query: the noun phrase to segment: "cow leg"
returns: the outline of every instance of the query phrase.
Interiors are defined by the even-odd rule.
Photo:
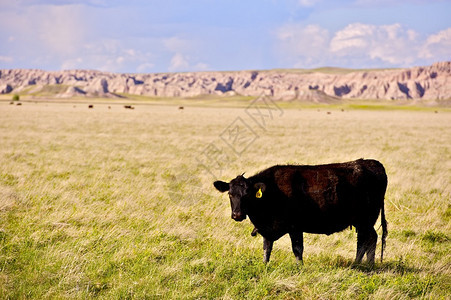
[[[302,262],[303,250],[303,233],[301,232],[299,233],[289,233],[291,239],[292,247],[293,252],[295,256],[298,261]]]
[[[366,252],[367,255],[367,261],[370,265],[374,265],[375,257],[375,253],[377,241],[377,234],[373,227],[363,228],[365,229],[359,228],[357,230],[357,252],[356,257],[355,264],[360,264]]]
[[[269,262],[271,253],[273,246],[273,241],[271,241],[263,237],[263,243],[264,257],[264,261],[265,263]]]
[[[377,242],[377,238],[378,236],[376,232],[373,227],[372,227],[368,233],[367,243],[366,244],[367,262],[372,266],[374,265],[375,259],[375,254]]]
[[[366,231],[356,227],[357,233],[357,249],[356,258],[354,264],[360,264],[364,255],[366,251],[365,245],[366,243],[367,238]]]

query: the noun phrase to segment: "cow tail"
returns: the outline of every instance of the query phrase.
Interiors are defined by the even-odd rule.
[[[382,234],[382,238],[381,257],[381,264],[383,261],[383,255],[385,247],[386,241],[386,237],[388,233],[387,226],[387,222],[385,218],[384,204],[382,204],[381,211],[381,216]]]

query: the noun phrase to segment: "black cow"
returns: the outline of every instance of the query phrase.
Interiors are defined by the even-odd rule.
[[[381,262],[383,258],[383,254],[387,232],[387,224],[384,211],[384,197],[387,185],[387,177],[383,166],[379,161],[359,159],[351,162],[312,166],[304,165],[276,165],[246,179],[242,174],[229,182],[215,181],[214,186],[221,192],[228,191],[232,210],[232,218],[237,221],[242,221],[248,216],[255,227],[253,235],[258,231],[263,237],[264,261],[269,262],[273,242],[288,233],[291,239],[293,252],[297,260],[302,261],[303,245],[303,233],[330,234],[341,231],[350,226],[355,226],[357,233],[357,252],[355,262],[360,264],[365,253],[369,264],[374,265],[377,234],[374,228],[375,223],[381,212],[382,239]]]

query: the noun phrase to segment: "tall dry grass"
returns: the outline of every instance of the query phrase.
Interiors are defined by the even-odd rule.
[[[264,126],[247,114],[244,108],[187,107],[182,111],[173,106],[137,105],[135,110],[124,110],[121,105],[97,104],[90,110],[85,104],[27,103],[19,107],[0,103],[0,294],[2,298],[102,297],[107,298],[197,298],[286,297],[309,298],[446,298],[450,295],[451,182],[451,114],[426,111],[397,111],[337,110],[285,108],[266,115]],[[272,262],[266,267],[261,261],[261,238],[250,238],[252,226],[249,222],[239,223],[231,221],[228,199],[214,190],[212,183],[216,176],[226,181],[244,172],[249,175],[272,165],[288,163],[315,164],[353,160],[361,157],[378,159],[386,166],[389,182],[386,198],[386,212],[389,228],[385,261],[373,270],[350,268],[356,249],[356,233],[349,230],[329,236],[305,234],[305,266],[297,266],[291,253],[289,240],[285,237],[276,242]],[[241,130],[255,137],[241,136],[233,141],[231,124],[241,124]],[[241,153],[237,154],[227,143],[231,144]],[[213,155],[208,149],[219,150]]]

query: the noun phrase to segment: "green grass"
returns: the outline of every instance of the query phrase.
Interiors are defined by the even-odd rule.
[[[232,95],[218,97],[217,95],[202,95],[184,98],[182,97],[160,97],[140,95],[136,95],[124,93],[118,93],[119,98],[85,97],[75,97],[67,99],[61,98],[54,98],[55,94],[63,92],[68,87],[63,85],[51,85],[44,86],[42,90],[30,94],[28,89],[21,92],[21,100],[24,102],[44,102],[59,103],[82,104],[95,104],[97,103],[115,105],[121,104],[136,105],[142,104],[153,105],[185,106],[206,107],[222,107],[245,108],[251,104],[257,97],[238,95]],[[435,102],[428,100],[417,101],[405,100],[390,100],[344,99],[340,99],[329,103],[316,103],[309,101],[298,100],[290,101],[274,101],[279,108],[288,109],[309,109],[334,110],[358,110],[391,111],[395,110],[412,111],[434,111],[450,112],[449,101],[446,100]],[[0,101],[9,101],[11,96],[9,95],[0,95]]]
[[[343,113],[332,106],[332,114],[326,114],[324,109],[283,107],[283,113],[268,120],[264,129],[257,126],[245,113],[243,107],[215,107],[186,105],[183,111],[178,111],[179,102],[164,102],[165,106],[137,104],[134,111],[124,109],[122,105],[98,101],[92,110],[76,103],[26,102],[19,107],[0,101],[0,299],[88,298],[123,299],[196,299],[200,298],[217,299],[287,299],[407,299],[411,298],[448,299],[451,292],[451,206],[450,202],[451,113],[440,110],[439,115],[427,110],[373,110],[354,108]],[[352,160],[362,157],[379,159],[386,167],[389,179],[386,201],[386,212],[389,228],[384,263],[377,262],[374,270],[365,265],[353,267],[357,235],[353,229],[329,236],[305,234],[304,265],[297,264],[292,253],[288,236],[275,243],[271,262],[266,265],[262,262],[262,237],[251,237],[252,226],[248,220],[240,223],[231,221],[228,196],[219,194],[212,186],[213,177],[197,163],[209,143],[221,149],[231,158],[218,178],[226,180],[244,172],[249,175],[276,163],[300,163],[311,164]],[[237,155],[222,142],[220,135],[239,116],[260,136],[241,155]],[[377,256],[381,255],[379,236]],[[381,235],[380,222],[375,227]],[[217,172],[217,165],[209,165]]]
[[[46,97],[54,97],[55,95],[63,93],[68,89],[69,85],[59,84],[48,84],[50,85],[45,85],[41,87],[38,87],[34,85],[30,86],[18,93],[22,98],[31,97],[45,98]]]
[[[443,112],[451,112],[451,108],[444,106],[429,106],[424,103],[414,103],[395,101],[377,100],[345,99],[337,102],[328,104],[297,101],[289,102],[276,102],[279,107],[286,109],[318,109],[324,111],[348,110],[355,111],[404,111]]]

